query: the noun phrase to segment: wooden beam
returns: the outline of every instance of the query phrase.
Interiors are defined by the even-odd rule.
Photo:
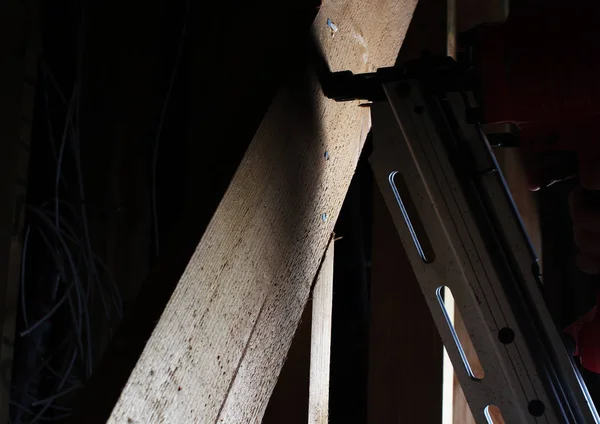
[[[331,343],[331,331],[333,296],[334,241],[331,240],[323,261],[313,292],[313,296],[310,369],[309,396],[309,409],[308,424],[328,424],[329,386]]]
[[[129,379],[109,419],[111,423],[184,422],[257,422],[261,419],[292,339],[353,173],[369,126],[368,112],[352,103],[336,103],[323,97],[314,78],[307,74],[279,90],[254,139]],[[345,2],[327,2],[322,5],[313,26],[313,30],[333,70],[349,69],[360,73],[393,64],[417,0],[382,0],[368,3],[354,0]],[[328,17],[339,29],[335,33],[327,24]]]
[[[161,242],[160,255],[134,303],[126,311],[125,318],[112,339],[109,347],[76,403],[76,410],[70,422],[106,423],[128,379],[177,284],[229,185],[273,98],[293,67],[290,62],[305,64],[306,59],[298,53],[318,10],[304,0],[276,4],[254,1],[233,4],[192,3],[189,19],[189,43],[184,50],[178,75],[182,76],[173,93],[173,113],[165,121],[165,142],[161,143],[158,167],[158,191]],[[308,376],[310,324],[307,331],[306,378],[306,404],[308,393]],[[223,15],[227,14],[227,31],[223,31]],[[272,26],[272,22],[286,22],[284,27]],[[162,89],[158,100],[165,101]],[[189,124],[186,118],[194,116]],[[143,26],[151,32],[146,22]],[[225,140],[216,143],[211,140]]]

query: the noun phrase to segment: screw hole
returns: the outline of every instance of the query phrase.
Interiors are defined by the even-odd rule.
[[[528,409],[529,412],[532,416],[539,417],[543,415],[545,411],[545,406],[542,401],[536,399],[529,402]]]
[[[501,329],[500,329],[498,333],[498,337],[501,343],[505,344],[509,344],[513,342],[515,337],[515,333],[514,332],[511,328],[505,327]]]
[[[423,114],[424,110],[424,107],[422,106],[416,106],[414,109],[414,111],[415,113],[421,115],[419,114]]]

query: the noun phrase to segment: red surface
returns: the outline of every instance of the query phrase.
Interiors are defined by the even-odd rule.
[[[597,313],[598,309],[598,299],[597,305],[593,308],[584,316],[564,330],[564,332],[570,335],[575,342],[576,348],[573,355],[579,358],[582,366],[588,370],[600,375],[600,314]]]
[[[543,7],[513,8],[507,22],[501,25],[480,28],[478,32],[481,75],[485,102],[485,115],[488,122],[515,122],[520,128],[523,147],[528,150],[596,150],[598,130],[600,126],[600,27],[598,23],[600,13],[600,2],[583,2],[571,1],[545,2]]]

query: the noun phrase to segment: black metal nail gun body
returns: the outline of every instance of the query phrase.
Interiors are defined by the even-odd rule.
[[[387,203],[424,295],[476,421],[482,423],[491,422],[488,407],[494,405],[499,408],[506,423],[591,423],[600,421],[592,401],[572,359],[566,350],[543,300],[541,279],[537,260],[482,126],[477,79],[472,69],[449,58],[430,58],[409,63],[402,67],[385,68],[371,74],[355,75],[349,72],[332,73],[321,81],[325,95],[338,101],[369,100],[372,115],[373,151],[370,161],[374,174]],[[475,373],[453,327],[451,313],[443,306],[447,288],[451,290],[482,367],[483,373]]]

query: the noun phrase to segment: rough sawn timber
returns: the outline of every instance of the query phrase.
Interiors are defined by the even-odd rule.
[[[190,423],[241,423],[260,422],[284,361],[322,259],[370,126],[368,108],[358,108],[356,102],[336,103],[324,97],[314,77],[308,73],[304,79],[300,74],[276,95],[229,187],[130,377],[109,419],[109,423]],[[323,2],[312,28],[332,70],[370,71],[394,64],[417,0],[381,0],[369,2],[349,0]],[[329,17],[338,29],[335,33],[326,23]]]

